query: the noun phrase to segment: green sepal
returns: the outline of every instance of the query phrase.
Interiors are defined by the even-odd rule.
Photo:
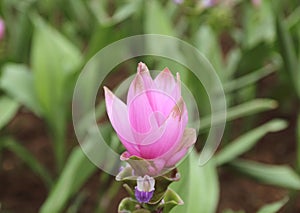
[[[142,208],[140,204],[135,200],[131,198],[124,198],[120,203],[118,209],[118,213],[151,213],[151,211],[146,209],[140,209]]]
[[[129,213],[136,211],[137,206],[139,206],[139,203],[135,200],[131,198],[124,198],[120,203],[118,209],[118,213],[127,213],[131,212]]]
[[[179,205],[183,205],[184,203],[182,199],[180,197],[176,192],[169,188],[166,192],[164,198],[164,202],[159,205],[158,208],[159,209],[163,209],[163,213],[168,213],[175,207]]]

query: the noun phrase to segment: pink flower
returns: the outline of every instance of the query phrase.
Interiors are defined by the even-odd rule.
[[[135,156],[150,161],[155,165],[149,175],[156,174],[167,168],[172,168],[182,159],[189,149],[196,141],[196,133],[194,129],[186,128],[188,120],[188,115],[185,104],[181,96],[181,84],[178,72],[176,81],[167,67],[153,80],[146,65],[140,62],[137,69],[137,73],[130,86],[127,96],[127,105],[124,103],[108,89],[104,86],[106,106],[109,119],[120,140],[127,150],[121,157],[123,161]]]
[[[252,4],[257,7],[259,7],[261,4],[261,0],[252,0]]]
[[[5,32],[5,24],[3,20],[3,19],[0,18],[0,40],[2,40],[4,36]]]

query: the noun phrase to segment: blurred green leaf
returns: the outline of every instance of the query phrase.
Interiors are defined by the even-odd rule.
[[[33,16],[35,27],[32,48],[31,62],[34,75],[34,84],[38,98],[41,104],[42,108],[48,119],[56,119],[62,114],[58,112],[64,111],[64,107],[66,103],[65,98],[71,98],[72,94],[66,94],[66,90],[65,86],[67,83],[68,77],[74,73],[78,69],[81,64],[81,54],[77,48],[57,31],[45,23],[42,19],[37,16]]]
[[[175,208],[170,212],[174,213],[191,212],[212,213],[216,212],[217,207],[219,198],[219,185],[217,173],[213,160],[211,160],[203,166],[198,165],[199,158],[194,150],[189,155],[187,159],[179,166],[179,170],[182,175],[182,179],[178,182],[171,185],[171,188],[179,194],[185,204],[183,206],[179,206]]]
[[[123,21],[131,16],[138,11],[140,7],[142,2],[141,0],[129,1],[123,5],[118,7],[112,16],[109,16],[107,12],[108,2],[109,1],[97,1],[93,0],[90,4],[90,8],[92,12],[93,12],[99,23],[103,26],[110,26],[115,25]]]
[[[285,21],[285,25],[289,26],[288,27],[288,29],[290,29],[300,24],[300,7],[298,7],[290,14],[289,15],[286,19]]]
[[[28,17],[29,11],[33,6],[34,0],[26,0],[22,1],[14,0],[4,0],[0,2],[2,7],[1,11],[1,15],[3,12],[3,14],[8,35],[9,35],[8,44],[8,51],[7,55],[9,59],[15,62],[21,62],[28,61],[28,59],[30,48],[30,43],[32,35],[32,25]]]
[[[227,54],[226,63],[225,71],[224,75],[227,77],[224,77],[228,80],[231,79],[237,70],[238,64],[241,59],[242,55],[242,53],[240,49],[238,48],[234,48]]]
[[[250,2],[245,2],[245,8],[244,21],[245,33],[243,41],[244,41],[244,46],[248,48],[250,48],[257,45],[261,42],[273,42],[275,37],[274,20],[273,14],[272,12],[271,1],[269,0],[263,0],[265,1],[261,1],[261,3],[259,7],[255,7],[251,5],[250,4],[249,6]]]
[[[300,79],[299,65],[294,44],[291,36],[285,24],[281,15],[277,15],[279,16],[276,16],[276,24],[277,34],[279,46],[279,50],[284,62],[286,72],[284,70],[283,74],[288,76],[289,81],[293,82],[298,97],[300,97],[300,83],[299,79]]]
[[[41,213],[55,213],[62,212],[67,203],[71,196],[73,196],[80,188],[91,175],[96,171],[97,167],[91,162],[89,160],[85,154],[80,147],[73,148],[73,150],[60,176],[53,189],[42,206],[40,210]]]
[[[269,99],[255,99],[248,102],[243,103],[239,105],[235,106],[232,107],[227,110],[227,122],[239,118],[244,117],[261,112],[273,109],[277,107],[277,102],[273,100]],[[216,115],[216,117],[214,121],[213,120],[211,125],[211,117],[207,116],[201,119],[200,130],[204,130],[212,125],[216,125],[223,121],[222,116],[224,115]]]
[[[19,104],[15,101],[5,96],[1,96],[0,99],[0,130],[14,117],[17,112],[19,108]]]
[[[285,166],[269,165],[255,162],[247,160],[234,160],[229,163],[230,166],[235,169],[241,173],[246,175],[259,181],[263,183],[272,185],[289,189],[300,190],[300,178],[295,171],[290,168],[289,166]]]
[[[279,131],[287,127],[287,124],[284,120],[274,119],[261,126],[254,129],[250,131],[239,137],[227,145],[214,157],[217,165],[221,165],[227,163],[244,153],[251,149],[259,140],[261,138],[269,132],[274,132]]]
[[[173,30],[172,24],[166,12],[164,11],[162,6],[160,2],[156,0],[153,0],[149,1],[145,1],[145,20],[144,27],[145,33],[150,34],[160,34],[174,36],[175,34]]]
[[[41,111],[39,102],[38,102],[34,88],[33,82],[33,78],[32,74],[26,66],[22,64],[7,64],[3,67],[3,71],[2,76],[0,80],[0,87],[8,94],[37,115],[40,115]]]
[[[257,213],[276,213],[287,203],[288,199],[287,197],[283,198],[282,200],[269,204],[266,205],[260,209],[259,209]]]
[[[36,174],[41,177],[46,187],[50,189],[53,185],[53,181],[50,174],[46,168],[40,163],[38,159],[33,156],[29,151],[18,142],[10,138],[1,138],[0,141],[0,146],[11,151],[17,155],[22,161],[24,161],[27,166]]]
[[[224,71],[224,64],[222,58],[222,53],[220,45],[218,38],[216,34],[209,26],[205,25],[201,25],[198,31],[195,36],[195,46],[204,54],[206,58],[208,58],[216,70],[219,75],[221,79],[221,81],[225,81],[224,76],[225,78],[226,74]]]
[[[75,80],[72,75],[78,70],[82,62],[81,52],[69,41],[53,28],[45,23],[41,18],[33,14],[32,19],[35,27],[32,45],[31,61],[34,79],[34,86],[36,94],[42,110],[42,113],[51,129],[51,133],[53,134],[56,163],[58,170],[62,169],[66,154],[64,141],[66,129],[66,121],[68,113],[67,108],[71,100],[73,91],[71,87],[68,87],[72,84],[70,81],[71,79]]]
[[[243,76],[229,81],[225,83],[223,87],[225,92],[228,93],[256,83],[261,79],[267,76],[275,71],[278,67],[278,66],[270,64],[264,67],[249,73]]]

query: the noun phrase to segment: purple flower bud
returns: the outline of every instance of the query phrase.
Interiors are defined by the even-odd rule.
[[[5,32],[5,24],[3,20],[3,19],[0,18],[0,40],[2,40],[4,36]]]
[[[141,203],[147,203],[150,201],[153,196],[155,188],[154,187],[155,183],[155,179],[146,175],[143,177],[139,176],[137,179],[137,185],[135,188],[135,196],[138,202]]]
[[[204,8],[207,8],[212,7],[218,3],[218,1],[216,0],[202,0],[202,4]]]
[[[181,4],[185,1],[183,0],[174,0],[172,1],[176,4]]]

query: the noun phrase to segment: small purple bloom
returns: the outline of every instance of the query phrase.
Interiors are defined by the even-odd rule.
[[[216,0],[202,0],[202,3],[203,7],[207,8],[212,7],[218,3],[218,1]]]
[[[135,188],[135,196],[138,202],[141,203],[147,203],[150,201],[153,196],[155,188],[154,187],[155,183],[155,179],[146,175],[143,177],[139,176],[137,179],[137,185]]]
[[[183,0],[174,0],[172,1],[176,4],[181,4],[185,1]]]
[[[5,32],[5,25],[4,20],[0,18],[0,40],[2,40],[4,36]]]

